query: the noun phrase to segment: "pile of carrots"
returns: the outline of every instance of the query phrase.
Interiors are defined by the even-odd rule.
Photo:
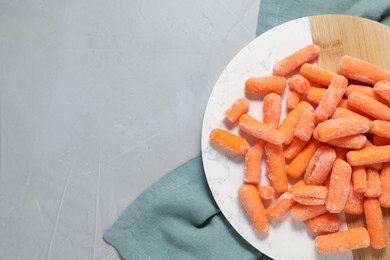
[[[234,124],[238,124],[240,131],[257,138],[253,145],[240,136],[219,128],[213,129],[210,134],[210,141],[234,153],[245,155],[244,183],[238,189],[239,198],[255,229],[260,233],[266,233],[269,229],[268,218],[279,219],[289,211],[295,221],[307,221],[307,229],[316,235],[315,244],[319,252],[326,253],[370,247],[377,249],[385,248],[387,242],[386,231],[381,207],[390,208],[390,72],[361,59],[346,55],[341,58],[337,74],[310,63],[318,57],[321,49],[312,43],[274,64],[273,75],[247,79],[245,85],[245,93],[263,95],[263,122],[249,115],[250,103],[247,98],[239,98],[225,112],[226,118]],[[337,213],[364,214],[366,226],[340,231],[340,219]],[[281,122],[282,100],[281,96],[287,85],[290,89],[287,99],[288,114]],[[270,187],[262,184],[262,175],[261,168],[264,153]],[[263,201],[272,199],[272,203],[265,210]],[[349,82],[361,82],[360,86]],[[289,180],[296,183],[290,187]]]

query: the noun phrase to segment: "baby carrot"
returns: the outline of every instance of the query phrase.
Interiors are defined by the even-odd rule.
[[[335,146],[350,149],[361,149],[365,144],[367,140],[366,136],[362,134],[357,134],[359,135],[348,136],[330,140],[327,143],[332,145]]]
[[[275,144],[281,144],[284,142],[285,138],[284,134],[280,131],[267,126],[254,118],[247,114],[245,114],[240,117],[239,122],[239,126],[242,131],[247,133],[257,138],[262,139],[268,142]]]
[[[355,215],[359,215],[363,214],[364,210],[363,209],[363,201],[364,197],[362,193],[357,193],[354,191],[352,182],[350,182],[350,189],[343,212],[346,213]]]
[[[346,118],[330,119],[329,120],[319,123],[315,129],[313,133],[313,137],[322,142],[326,142],[335,139],[347,136],[350,136],[358,134],[367,132],[369,129],[369,124],[368,120],[358,117],[350,117]]]
[[[336,159],[339,159],[346,160],[346,155],[348,151],[348,149],[339,147],[333,147],[334,151],[335,149],[336,155]]]
[[[305,173],[304,178],[306,184],[313,185],[322,185],[326,180],[329,174],[336,159],[336,155],[335,150],[327,146],[320,146],[316,151],[314,155],[311,159]]]
[[[307,141],[303,141],[300,139],[295,137],[288,147],[284,150],[284,155],[287,160],[291,160],[295,158],[296,155],[305,147],[308,142]]]
[[[347,250],[351,250],[363,248],[367,248],[370,244],[370,239],[369,234],[366,228],[362,227],[354,228],[345,231],[341,231],[334,233],[323,235],[317,236],[315,239],[315,244],[317,248],[320,253],[330,253],[342,251]]]
[[[245,98],[240,98],[235,101],[228,110],[225,111],[225,116],[229,121],[233,123],[238,121],[239,117],[243,114],[247,112],[249,108],[249,101]]]
[[[267,126],[276,129],[278,128],[279,122],[281,115],[281,105],[282,107],[281,100],[281,96],[275,93],[270,93],[265,96],[263,100],[263,114],[264,112],[263,123]]]
[[[314,233],[320,233],[324,232],[329,233],[337,232],[340,228],[341,224],[341,221],[339,217],[335,214],[329,213],[325,213],[325,214],[315,217],[309,220],[308,219],[307,226],[308,230]]]
[[[288,182],[286,170],[285,161],[282,145],[277,145],[269,143],[265,143],[265,151],[266,163],[268,174],[268,178],[272,187],[278,192],[281,193],[285,192],[288,188]]]
[[[296,183],[280,196],[279,196],[277,200],[272,203],[266,210],[266,214],[270,217],[275,219],[279,219],[280,218],[297,203],[295,201],[292,197],[292,193],[298,188],[306,184],[301,180]]]
[[[365,113],[355,108],[349,104],[347,99],[342,99],[338,105],[338,107],[341,107],[353,112],[354,112],[361,115],[368,116]]]
[[[360,193],[365,193],[367,189],[367,176],[366,171],[364,166],[353,166],[352,169],[352,174],[353,188],[355,192]]]
[[[348,97],[348,104],[365,113],[371,116],[376,119],[388,121],[390,121],[390,108],[384,104],[376,100],[358,92],[352,92]]]
[[[352,56],[344,55],[340,60],[338,69],[338,73],[348,78],[355,80],[373,85],[377,82],[381,80],[390,79],[390,72],[368,62]]]
[[[341,100],[345,92],[346,88],[348,84],[348,80],[344,76],[336,75],[332,80],[322,99],[317,107],[314,112],[318,121],[320,122],[325,120],[329,118],[335,110],[337,106]]]
[[[378,136],[390,139],[390,122],[379,120],[375,120],[370,123],[370,128],[373,134],[374,134]]]
[[[259,194],[262,199],[266,200],[270,200],[274,195],[274,189],[270,186],[261,186],[259,187],[258,188]]]
[[[366,165],[369,164],[380,163],[390,161],[390,145],[387,145],[383,146],[377,146],[369,147],[354,151],[349,151],[347,154],[347,159],[348,163],[352,166]]]
[[[304,109],[304,110],[295,129],[294,133],[295,137],[296,137],[304,141],[308,141],[312,138],[312,134],[316,125],[316,118],[314,113],[308,109]]]
[[[244,179],[245,183],[248,183],[256,185],[260,183],[261,181],[261,174],[262,176],[261,170],[262,158],[264,149],[265,141],[261,140],[257,140],[253,147],[249,148],[246,153],[245,156],[245,170]]]
[[[344,209],[349,193],[351,177],[352,170],[350,165],[346,162],[340,159],[337,159],[334,164],[331,173],[327,199],[326,202],[326,207],[329,212],[334,213],[339,213]]]
[[[377,163],[373,164],[369,164],[365,165],[366,168],[373,169],[379,171],[383,168],[383,163]],[[368,140],[367,140],[365,146],[364,144],[363,148],[370,147],[376,146]]]
[[[314,109],[308,102],[304,101],[303,101],[298,104],[296,108],[289,112],[285,118],[281,123],[278,129],[279,131],[283,133],[286,138],[284,142],[284,144],[288,144],[287,145],[291,143],[294,137],[294,133],[295,129],[299,122],[299,120],[304,110],[305,109],[309,109],[310,111],[314,111]]]
[[[282,94],[285,89],[287,82],[286,78],[277,76],[263,76],[265,77],[251,78],[247,79],[245,83],[245,89],[246,93],[255,94],[266,94],[273,93]]]
[[[336,74],[321,67],[312,64],[306,63],[301,66],[299,73],[301,75],[311,82],[317,83],[324,86],[329,86],[331,81]]]
[[[310,87],[307,93],[306,99],[310,102],[317,105],[320,103],[325,94],[326,90],[325,88],[311,87]]]
[[[297,202],[303,205],[321,205],[325,204],[326,197],[328,192],[327,188],[323,186],[311,185],[305,185],[296,189],[292,194],[293,199]]]
[[[292,207],[291,211],[291,215],[294,220],[301,221],[305,221],[323,214],[327,212],[325,205],[316,205],[312,206],[308,205],[297,204]]]
[[[381,194],[378,199],[379,199],[380,205],[385,208],[390,208],[390,162],[386,163],[385,163],[380,175],[381,189],[382,190]]]
[[[390,139],[388,138],[381,137],[376,135],[373,135],[373,143],[377,146],[390,145]]]
[[[256,186],[249,184],[245,184],[240,186],[238,190],[239,197],[242,204],[243,204],[244,208],[252,222],[256,230],[260,233],[266,233],[269,228],[268,220],[265,213],[264,207],[257,189]]]
[[[309,164],[311,159],[315,153],[317,149],[321,144],[321,143],[314,139],[313,138],[306,147],[292,160],[287,168],[287,175],[293,178],[298,178],[304,174],[306,169],[307,168]]]
[[[286,100],[287,106],[287,108],[290,110],[294,109],[299,103],[300,101],[300,94],[297,92],[293,90],[290,90],[287,96],[287,102]]]
[[[348,117],[360,117],[365,119],[369,121],[371,121],[373,120],[369,118],[360,114],[344,108],[342,107],[337,107],[333,113],[331,117],[331,119],[343,118]]]
[[[383,81],[378,81],[374,86],[374,88],[373,88],[375,92],[388,102],[390,102],[390,81],[388,80],[381,80]]]
[[[313,60],[317,57],[320,52],[320,47],[316,46],[318,45],[311,44],[295,52],[283,59],[279,61],[274,65],[273,69],[274,75],[283,76],[284,76],[297,69],[305,63]]]
[[[232,152],[240,154],[243,154],[248,150],[249,146],[248,142],[245,139],[238,136],[227,131],[222,129],[216,128],[211,131],[210,136],[210,140],[214,143]]]
[[[348,86],[345,93],[346,97],[347,97],[353,92],[359,92],[362,94],[364,94],[382,103],[386,104],[387,102],[386,100],[382,98],[379,94],[374,91],[374,88],[361,85],[356,85],[352,84]]]
[[[383,216],[380,205],[378,199],[372,198],[365,199],[363,204],[366,222],[367,229],[369,234],[371,246],[375,249],[380,249],[385,247],[387,242],[386,232],[386,228],[384,222]]]
[[[381,185],[379,173],[378,171],[371,169],[367,169],[366,172],[367,188],[365,193],[364,194],[365,197],[371,198],[375,198],[380,196],[381,192]]]
[[[291,90],[293,90],[301,94],[305,92],[307,92],[310,87],[310,84],[308,80],[304,77],[298,74],[294,74],[291,78],[288,79],[288,84]]]

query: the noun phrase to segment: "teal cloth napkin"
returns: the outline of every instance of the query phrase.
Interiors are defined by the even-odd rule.
[[[205,178],[201,156],[191,160],[169,173],[142,194],[124,211],[116,222],[104,233],[104,240],[116,248],[121,256],[125,259],[247,259],[271,259],[255,249],[249,244],[232,228],[218,208],[211,194]],[[325,1],[303,0],[261,0],[257,31],[257,35],[281,23],[300,17],[319,14],[336,13],[342,13],[364,17],[390,24],[390,0],[373,0],[369,1],[359,0],[329,0]]]

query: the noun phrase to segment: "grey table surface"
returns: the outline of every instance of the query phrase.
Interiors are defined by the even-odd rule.
[[[108,1],[96,0],[9,0],[0,1],[0,154],[0,259],[120,259],[116,251],[102,240],[103,233],[138,195],[170,170],[200,154],[200,134],[204,110],[213,86],[223,69],[239,50],[255,38],[259,0],[221,0],[203,1],[169,0],[165,1],[131,0]]]

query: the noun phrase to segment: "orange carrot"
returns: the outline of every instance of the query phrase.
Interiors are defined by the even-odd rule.
[[[286,100],[287,106],[287,108],[290,110],[294,109],[299,104],[300,100],[300,94],[297,92],[293,90],[290,90],[287,96],[287,102]]]
[[[246,153],[245,156],[245,170],[244,179],[245,183],[248,183],[256,185],[260,183],[261,181],[261,174],[262,176],[261,170],[262,158],[264,149],[265,141],[261,140],[257,140],[253,147],[249,148]]]
[[[282,132],[286,138],[284,142],[284,144],[290,144],[292,141],[294,137],[294,133],[295,129],[299,122],[299,120],[304,110],[305,109],[309,109],[310,111],[314,111],[314,109],[308,102],[304,101],[303,101],[298,104],[296,108],[289,112],[285,118],[281,123],[278,129],[278,130]]]
[[[352,174],[353,188],[355,192],[360,193],[365,193],[367,189],[367,178],[366,171],[364,166],[353,166],[352,169]]]
[[[355,80],[373,85],[377,82],[381,80],[390,79],[390,72],[385,70],[366,61],[350,56],[346,55],[341,58],[340,63],[338,69],[338,73],[348,78]]]
[[[317,105],[320,103],[325,94],[326,90],[325,88],[311,87],[310,87],[307,93],[306,99],[310,102]]]
[[[266,233],[269,228],[268,220],[265,213],[264,207],[261,200],[256,186],[249,184],[245,184],[239,187],[238,192],[240,200],[244,207],[256,230],[260,233]]]
[[[352,170],[350,165],[346,162],[338,158],[334,163],[331,174],[329,186],[328,195],[326,202],[326,207],[329,212],[334,213],[339,213],[344,209],[349,193],[351,177]]]
[[[333,113],[331,117],[331,119],[343,118],[348,117],[360,117],[365,119],[369,121],[372,121],[372,119],[355,112],[352,111],[342,107],[337,107]]]
[[[359,135],[355,135],[338,138],[327,141],[327,143],[332,145],[335,146],[350,149],[361,149],[365,144],[367,140],[366,136],[361,134],[357,134]]]
[[[374,86],[374,91],[384,99],[388,102],[390,102],[390,81],[388,80],[381,80],[383,81],[378,81]]]
[[[276,63],[273,68],[273,74],[276,75],[280,76],[284,76],[299,68],[302,65],[307,62],[309,62],[313,60],[319,55],[320,49],[317,45],[311,44],[293,53],[292,54]]]
[[[388,138],[381,137],[376,135],[374,135],[373,138],[373,143],[377,146],[390,145],[390,139]]]
[[[311,159],[305,173],[304,178],[306,184],[313,185],[322,185],[326,180],[332,168],[333,164],[336,159],[336,155],[335,150],[327,146],[320,146],[316,151],[314,155]]]
[[[347,154],[347,159],[348,163],[352,166],[366,165],[369,164],[380,163],[390,161],[390,145],[387,145],[383,146],[377,146],[369,147],[354,151],[349,151]]]
[[[385,247],[387,243],[386,233],[386,229],[380,205],[378,199],[372,198],[366,198],[363,203],[367,229],[370,237],[370,241],[371,245],[374,249],[381,249]]]
[[[390,139],[390,122],[379,120],[375,120],[370,123],[370,128],[373,133],[374,134],[378,136]]]
[[[310,83],[309,82],[306,78],[298,74],[296,74],[291,77],[291,78],[288,79],[288,84],[291,90],[293,90],[301,94],[307,92],[310,87]]]
[[[272,187],[278,192],[281,193],[285,192],[288,188],[288,182],[286,170],[285,161],[282,145],[277,145],[269,143],[266,143],[265,148],[266,163],[268,172],[268,178]]]
[[[297,154],[305,147],[308,142],[307,141],[303,141],[298,138],[295,137],[288,147],[284,150],[284,155],[287,160],[291,160],[294,159]]]
[[[346,155],[348,151],[348,149],[339,147],[333,147],[334,151],[335,149],[336,155],[336,159],[339,159],[346,160]]]
[[[285,89],[287,83],[286,78],[277,76],[263,76],[265,77],[251,78],[247,79],[245,83],[245,89],[246,93],[255,94],[266,94],[273,93],[282,94]]]
[[[321,205],[325,204],[326,197],[328,192],[327,188],[323,186],[311,185],[305,185],[296,189],[292,194],[293,199],[297,202],[303,205]]]
[[[383,168],[383,163],[378,163],[374,164],[370,164],[364,166],[367,168],[372,169],[379,171]],[[364,144],[363,148],[370,147],[376,146],[368,140],[367,140],[365,146]]]
[[[304,141],[308,141],[312,138],[312,134],[316,125],[316,121],[315,114],[311,111],[308,109],[304,109],[304,110],[299,120],[297,127],[295,128],[294,135],[298,138]]]
[[[381,189],[382,190],[381,194],[378,199],[379,199],[380,205],[385,208],[390,208],[390,162],[386,163],[385,163],[380,175]]]
[[[348,82],[346,78],[340,75],[336,75],[332,80],[322,99],[317,107],[314,112],[318,121],[321,122],[329,118],[335,110],[337,106],[341,100],[345,92]]]
[[[306,63],[301,66],[301,67],[299,71],[299,74],[303,76],[308,80],[311,82],[317,83],[324,86],[329,86],[331,81],[336,74],[321,67],[313,65],[313,64]]]
[[[337,232],[340,228],[341,224],[341,221],[339,217],[335,214],[329,213],[325,213],[325,214],[315,217],[311,219],[307,222],[307,226],[308,230],[314,233],[320,233],[324,232],[329,233]]]
[[[287,168],[287,175],[293,178],[298,178],[304,174],[306,169],[308,166],[312,157],[315,153],[317,149],[321,144],[321,143],[314,139],[313,138],[306,147],[292,160]]]
[[[371,116],[376,119],[388,121],[390,121],[390,108],[384,104],[376,100],[358,92],[352,92],[348,97],[348,104],[365,113]]]
[[[360,215],[363,214],[363,201],[364,197],[362,193],[356,193],[354,190],[352,182],[350,182],[350,187],[349,194],[347,198],[345,206],[343,210],[344,214],[345,213],[356,215]]]
[[[340,231],[335,233],[317,236],[315,239],[315,244],[317,248],[320,253],[330,253],[342,251],[347,250],[351,250],[363,248],[367,248],[370,244],[370,238],[367,229],[363,227],[357,227],[359,228],[354,228],[344,231]]]
[[[366,171],[367,187],[366,191],[364,194],[365,197],[371,198],[375,198],[380,196],[381,192],[381,185],[379,173],[378,171],[371,169],[367,169]]]
[[[327,212],[325,205],[316,205],[312,206],[308,205],[297,204],[292,207],[291,211],[291,215],[294,220],[301,221],[305,221],[323,214]]]
[[[229,109],[225,111],[225,115],[228,120],[233,123],[237,122],[240,116],[248,111],[249,107],[249,101],[245,98],[240,98],[235,101]]]
[[[379,94],[374,91],[374,88],[361,85],[356,85],[352,84],[348,86],[345,93],[346,97],[347,97],[353,92],[359,92],[362,94],[364,94],[382,103],[387,104],[387,101],[380,96]]]
[[[248,150],[249,146],[248,142],[245,139],[238,136],[227,131],[222,129],[216,128],[211,131],[210,136],[210,140],[214,143],[232,152],[240,154],[243,154]]]
[[[267,126],[254,118],[247,114],[245,114],[240,117],[239,122],[239,126],[242,131],[247,133],[257,138],[262,139],[268,142],[275,144],[281,144],[284,142],[285,138],[284,134],[278,130],[272,128]]]
[[[367,117],[367,116],[368,115],[363,112],[355,108],[349,104],[347,99],[342,99],[338,105],[338,107],[340,107],[344,108],[348,110]]]
[[[259,194],[262,199],[267,200],[271,200],[269,199],[273,198],[274,194],[274,189],[270,186],[261,186],[259,187],[258,188]]]
[[[368,120],[363,119],[359,117],[351,117],[347,118],[330,119],[324,122],[318,124],[313,133],[313,137],[322,142],[326,142],[335,139],[347,136],[350,136],[358,134],[367,132],[369,129],[369,124]]]
[[[281,105],[282,107],[281,100],[281,96],[275,93],[270,93],[265,96],[263,100],[263,114],[264,112],[263,123],[267,126],[276,129],[278,128],[279,122],[281,115]]]

